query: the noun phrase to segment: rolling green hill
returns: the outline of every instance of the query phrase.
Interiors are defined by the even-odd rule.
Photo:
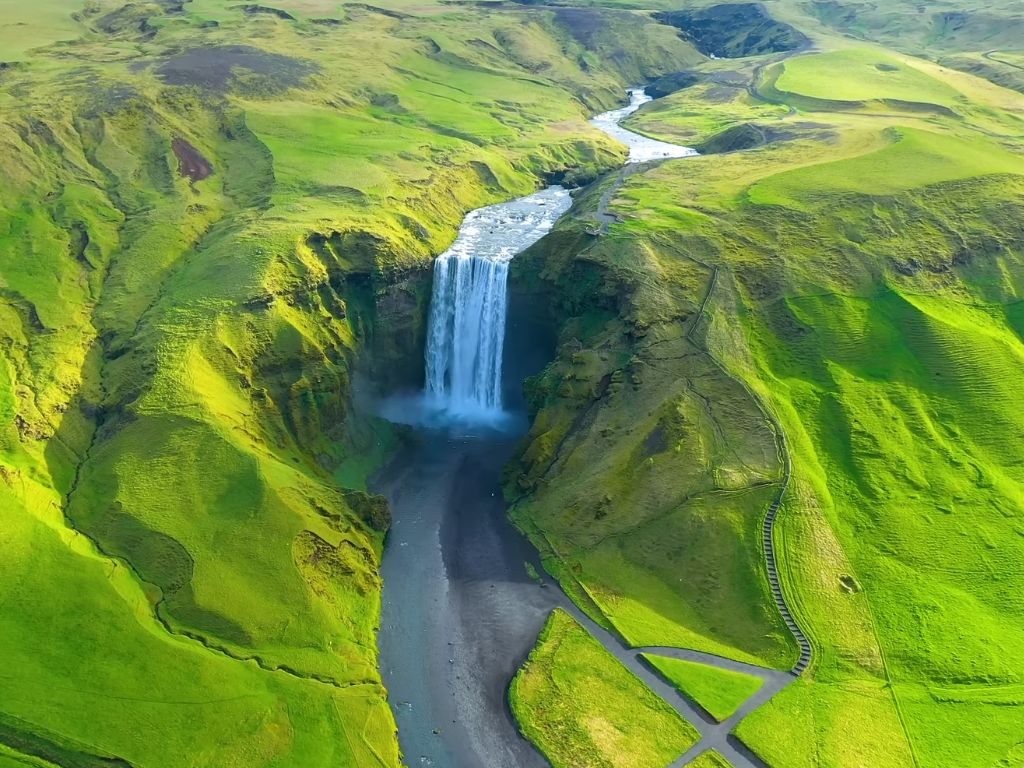
[[[517,519],[594,613],[636,644],[683,642],[700,649],[773,664],[793,658],[759,652],[753,640],[769,636],[746,607],[770,600],[733,576],[744,563],[757,583],[762,554],[752,542],[768,498],[746,493],[746,521],[708,539],[733,519],[696,484],[668,501],[648,535],[645,515],[660,508],[638,493],[662,493],[666,477],[681,485],[710,454],[706,481],[716,496],[729,493],[734,456],[750,469],[749,454],[774,422],[784,435],[794,472],[776,528],[785,592],[815,648],[812,670],[739,725],[739,736],[772,766],[1010,766],[1019,757],[1023,732],[1020,590],[1023,425],[1012,403],[1024,366],[1020,311],[1024,274],[1021,208],[1024,99],[987,82],[875,49],[839,49],[772,62],[716,62],[698,72],[699,81],[630,118],[632,127],[658,138],[709,142],[732,124],[746,124],[757,139],[736,151],[673,162],[623,177],[608,207],[618,220],[603,238],[585,235],[600,201],[589,195],[561,227],[562,241],[538,257],[539,289],[557,297],[563,340],[558,362],[533,384],[538,416],[510,483]],[[738,382],[738,402],[709,387],[708,360],[718,382]],[[604,315],[595,317],[578,293],[586,289],[601,296]],[[660,624],[638,620],[634,605],[657,606]],[[708,416],[686,410],[690,392],[702,397]],[[700,636],[665,632],[667,618]],[[716,600],[704,605],[690,595],[693,586]],[[674,390],[661,379],[668,358]],[[708,451],[725,440],[729,458]],[[869,67],[870,77],[841,78]]]
[[[357,381],[418,385],[432,257],[449,245],[465,212],[566,177],[588,185],[555,231],[513,264],[513,290],[544,298],[559,340],[556,360],[525,385],[534,423],[504,477],[513,520],[539,548],[549,570],[588,614],[635,646],[681,646],[788,670],[799,650],[773,600],[760,530],[768,506],[784,490],[775,536],[785,594],[815,650],[812,668],[739,726],[738,737],[775,768],[1017,766],[1024,754],[1024,570],[1024,420],[1015,404],[1024,369],[1024,72],[1018,3],[929,4],[770,0],[750,23],[779,42],[763,48],[742,24],[725,35],[694,35],[688,21],[720,18],[712,2],[486,3],[159,2],[0,0],[0,521],[4,544],[0,581],[0,766],[397,766],[401,759],[377,663],[381,557],[389,516],[365,483],[403,436],[352,407]],[[586,120],[620,103],[624,87],[664,77],[668,94],[629,119],[634,131],[702,148],[703,156],[616,171],[626,154]],[[551,643],[565,637],[603,663],[589,636],[554,618],[521,681],[524,721],[549,697],[551,680],[594,685],[595,674]],[[580,744],[610,732],[588,709],[560,713]],[[619,729],[639,739],[650,715],[621,706]],[[587,707],[630,686],[600,678]],[[552,755],[565,754],[555,726],[533,739]],[[648,758],[653,763],[692,740],[684,736]]]
[[[585,123],[591,111],[615,104],[625,82],[677,69],[702,58],[667,29],[644,17],[622,14],[614,38],[601,11],[585,12],[594,37],[582,39],[552,13],[434,7],[409,15],[365,6],[281,8],[205,3],[99,4],[52,9],[63,25],[53,30],[45,13],[4,28],[4,55],[18,60],[0,70],[0,178],[0,512],[8,546],[0,574],[0,654],[4,659],[0,744],[19,759],[78,766],[113,760],[119,765],[397,765],[399,750],[376,664],[380,585],[377,569],[388,519],[381,500],[364,494],[365,479],[396,442],[388,428],[350,410],[352,380],[361,370],[412,383],[422,374],[408,350],[422,343],[429,257],[446,246],[467,209],[529,191],[570,168],[583,175],[616,165],[624,153]]]

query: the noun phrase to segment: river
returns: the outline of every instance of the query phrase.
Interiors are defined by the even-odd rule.
[[[437,259],[425,362],[427,391],[414,397],[391,398],[380,411],[391,420],[416,425],[415,438],[374,481],[374,489],[389,498],[393,519],[382,563],[384,590],[379,642],[381,670],[395,716],[406,765],[447,768],[540,768],[548,763],[519,733],[506,702],[507,685],[529,652],[551,609],[567,601],[556,585],[543,587],[529,577],[526,562],[540,568],[534,548],[509,524],[499,485],[500,471],[527,426],[520,390],[521,381],[545,363],[533,344],[528,313],[518,317],[509,305],[506,282],[509,260],[546,234],[572,203],[568,193],[556,186],[532,195],[475,211],[466,216],[454,245]],[[629,163],[692,155],[695,151],[633,134],[618,123],[649,100],[642,89],[632,89],[629,106],[597,116],[590,122],[629,147]]]

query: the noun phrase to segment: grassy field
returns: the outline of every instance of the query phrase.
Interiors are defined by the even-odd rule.
[[[905,60],[871,49],[848,49],[829,53],[798,56],[785,63],[784,71],[775,84],[780,91],[836,101],[858,102],[880,100],[893,100],[912,103],[927,103],[954,108],[962,95],[946,83],[925,73]]]
[[[700,755],[689,764],[692,768],[731,768],[731,764],[727,760],[714,750],[708,750]]]
[[[538,416],[514,483],[535,489],[517,505],[516,519],[541,545],[588,607],[633,641],[651,638],[618,604],[662,605],[662,585],[631,575],[626,596],[608,600],[609,573],[650,550],[653,540],[617,535],[618,560],[593,560],[586,532],[643,517],[649,505],[622,494],[591,512],[581,499],[606,492],[585,468],[599,463],[598,451],[632,442],[636,411],[645,412],[645,349],[671,349],[672,327],[681,328],[772,414],[786,433],[794,474],[776,529],[786,593],[816,649],[811,672],[741,723],[738,734],[772,766],[987,766],[1019,763],[1024,716],[1020,703],[1020,590],[1023,425],[1011,404],[1024,367],[1021,302],[1024,280],[1021,193],[1024,188],[1024,99],[1010,90],[899,52],[849,45],[808,24],[821,51],[786,59],[714,63],[700,69],[699,82],[640,111],[630,123],[647,134],[700,146],[737,124],[750,125],[760,137],[735,151],[678,161],[627,177],[610,201],[619,221],[604,238],[586,240],[577,233],[597,208],[597,194],[582,199],[573,221],[561,224],[540,276],[561,297],[576,285],[597,286],[604,318],[589,318],[578,298],[559,303],[563,347],[550,384],[533,383]],[[738,556],[704,544],[699,562],[716,588],[722,560],[735,566]],[[687,275],[696,259],[717,277],[700,323],[691,321],[709,285]],[[698,377],[697,357],[676,352],[675,381]],[[619,378],[632,389],[628,407],[597,385]],[[666,517],[656,542],[668,542],[683,522]],[[677,622],[692,631],[708,608],[700,607]],[[673,639],[706,649],[710,633]],[[740,446],[756,434],[730,411],[723,422],[744,424]],[[581,364],[605,353],[605,367],[592,371]],[[754,593],[735,591],[733,601],[748,605]],[[635,273],[659,274],[658,290]],[[703,500],[690,507],[717,519]],[[576,250],[573,258],[552,258],[561,249]],[[685,585],[670,587],[689,605]],[[751,648],[733,640],[731,655]],[[724,402],[716,389],[710,408]]]
[[[40,5],[27,5],[19,0],[3,0],[0,5],[0,61],[9,62],[29,59],[31,50],[58,42],[76,39],[85,31],[84,27],[73,18],[73,14],[81,9],[82,4],[74,0],[65,3],[57,0]]]
[[[619,768],[660,768],[679,756],[697,741],[697,731],[614,658],[567,613],[557,610],[552,613],[527,661],[517,674],[509,690],[511,708],[524,735],[542,750],[555,768],[596,768],[600,766]]]
[[[546,293],[561,334],[557,360],[526,387],[536,420],[505,480],[514,520],[539,547],[549,569],[589,613],[633,644],[688,647],[785,669],[797,653],[769,591],[759,526],[782,481],[781,428],[794,469],[776,531],[786,592],[816,648],[812,670],[742,724],[738,734],[774,767],[1011,767],[1022,761],[1024,424],[1014,404],[1024,365],[1024,109],[1020,5],[768,1],[768,12],[807,35],[814,50],[712,61],[642,10],[679,4],[623,2],[560,8],[386,1],[379,5],[292,0],[270,6],[199,0],[187,3],[0,2],[0,526],[7,542],[0,572],[0,765],[395,766],[401,759],[377,667],[378,567],[388,515],[364,484],[399,438],[350,409],[355,376],[416,385],[431,257],[447,245],[467,209],[527,192],[568,172],[585,181],[619,165],[625,152],[587,124],[587,116],[620,103],[623,87],[686,70],[697,82],[641,110],[630,122],[638,131],[703,148],[705,155],[602,181],[581,193],[572,216],[514,267],[517,290]],[[566,617],[556,614],[512,694],[526,732],[561,765],[626,757],[659,766],[686,749],[694,734]],[[618,223],[595,238],[595,214],[604,191]]]
[[[759,678],[742,673],[693,662],[650,654],[643,654],[643,658],[682,693],[720,722],[727,719],[751,696],[761,687],[762,682]]]
[[[625,153],[586,123],[591,112],[618,104],[624,85],[701,61],[695,50],[646,16],[596,9],[575,20],[524,9],[417,7],[398,14],[365,6],[301,3],[269,7],[201,0],[183,5],[98,2],[0,8],[0,396],[0,520],[8,547],[0,575],[0,657],[0,763],[177,766],[392,766],[400,763],[393,721],[377,671],[378,566],[388,521],[387,510],[363,489],[398,440],[388,427],[351,411],[352,380],[360,371],[406,386],[418,380],[430,257],[447,246],[466,210],[534,189],[568,170],[585,177],[618,164]]]

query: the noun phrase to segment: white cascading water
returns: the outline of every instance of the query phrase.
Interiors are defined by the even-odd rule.
[[[379,637],[381,673],[388,688],[403,753],[419,756],[419,764],[442,766],[519,766],[539,760],[504,716],[491,717],[491,695],[501,697],[509,678],[502,665],[517,663],[518,633],[537,617],[537,594],[515,579],[502,579],[494,591],[459,587],[471,574],[454,572],[450,563],[483,563],[492,587],[496,587],[488,559],[507,558],[512,567],[522,558],[520,538],[508,539],[487,492],[497,484],[497,466],[502,463],[509,437],[527,430],[526,416],[501,411],[502,365],[507,308],[506,285],[510,260],[550,230],[571,203],[567,191],[554,187],[525,198],[471,213],[466,218],[454,245],[436,261],[426,354],[426,393],[395,394],[376,404],[379,414],[392,421],[445,432],[445,440],[431,439],[403,454],[377,483],[390,496],[394,516],[381,566],[384,587]],[[684,148],[665,149],[659,142],[617,130],[614,136],[628,142],[631,162],[660,161],[671,153],[693,154]],[[594,127],[607,131],[645,100],[642,90],[633,90],[630,106],[595,118]],[[438,715],[451,710],[473,725],[472,729],[437,729]],[[476,631],[482,614],[489,617],[489,627],[507,627],[500,638]],[[511,336],[517,349],[535,340]],[[457,640],[461,652],[452,656],[453,640]],[[483,462],[466,461],[478,451]],[[461,529],[458,536],[448,536],[449,527]],[[506,434],[495,442],[495,429]]]
[[[653,99],[641,88],[629,89],[630,103],[625,107],[600,114],[591,119],[590,123],[608,135],[627,146],[629,150],[627,164],[693,156],[699,153],[694,149],[656,140],[630,131],[620,125],[621,121]]]
[[[507,279],[510,260],[545,235],[572,203],[568,192],[557,185],[523,198],[473,211],[465,218],[455,243],[435,262],[433,289],[426,349],[426,397],[431,407],[458,419],[473,421],[490,421],[502,415],[502,362],[508,304]]]
[[[501,409],[501,364],[507,308],[506,296],[508,261],[469,256],[468,258],[451,257],[440,259],[435,266],[435,273],[426,361],[427,393],[448,399],[451,404],[483,410]]]

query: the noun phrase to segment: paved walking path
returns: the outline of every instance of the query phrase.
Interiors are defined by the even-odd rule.
[[[617,636],[598,624],[586,614],[559,588],[556,601],[558,606],[571,615],[618,660],[697,729],[701,737],[698,743],[670,764],[670,768],[680,768],[708,749],[715,749],[736,768],[767,768],[766,764],[729,733],[748,714],[766,702],[796,678],[794,673],[769,669],[697,651],[659,647],[630,648]],[[763,681],[762,687],[751,697],[728,719],[719,724],[701,708],[684,697],[641,659],[640,653],[650,653],[707,664],[723,669],[742,672],[756,676]]]

